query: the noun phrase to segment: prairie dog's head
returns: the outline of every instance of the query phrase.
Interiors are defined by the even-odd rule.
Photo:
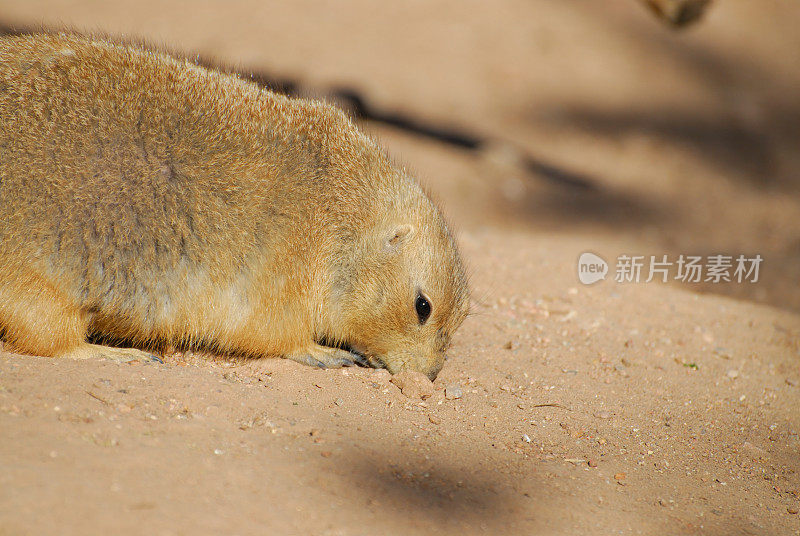
[[[455,243],[440,213],[415,183],[409,182],[385,210],[371,219],[355,240],[346,260],[335,268],[332,303],[337,325],[333,338],[365,356],[376,366],[384,366],[393,374],[406,370],[420,371],[434,380],[444,364],[446,350],[454,333],[468,314],[469,300],[466,274]]]

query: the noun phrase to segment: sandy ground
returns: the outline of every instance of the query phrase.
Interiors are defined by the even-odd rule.
[[[163,364],[61,361],[0,352],[0,535],[55,534],[523,534],[800,535],[800,239],[800,104],[800,11],[789,1],[719,0],[701,24],[679,35],[668,30],[632,1],[405,2],[387,5],[349,0],[329,5],[316,2],[116,2],[0,1],[0,23],[62,25],[147,38],[182,51],[216,57],[235,66],[298,79],[309,87],[352,86],[365,94],[375,106],[492,137],[499,142],[477,154],[374,124],[365,124],[397,160],[413,169],[451,216],[471,271],[476,313],[463,324],[430,399],[408,399],[383,371],[352,369],[319,371],[280,360],[235,363],[200,355],[166,355]],[[586,287],[577,279],[576,258],[589,250],[612,262],[620,255],[763,255],[758,284],[617,283],[611,279]],[[517,159],[520,149],[554,168],[585,177],[595,188],[580,190],[523,170]]]

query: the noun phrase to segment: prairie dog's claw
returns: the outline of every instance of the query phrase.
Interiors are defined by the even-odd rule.
[[[358,353],[351,352],[352,358],[355,363],[361,366],[366,367],[372,367],[368,358]]]
[[[363,357],[348,351],[337,348],[327,347],[316,344],[293,353],[285,355],[285,358],[307,365],[314,366],[321,368],[337,368],[355,366],[357,363],[362,364]]]

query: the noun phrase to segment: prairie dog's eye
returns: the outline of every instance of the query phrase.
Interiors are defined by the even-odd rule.
[[[431,313],[431,305],[429,301],[420,293],[418,293],[416,299],[415,303],[415,307],[418,318],[420,324],[425,324]]]

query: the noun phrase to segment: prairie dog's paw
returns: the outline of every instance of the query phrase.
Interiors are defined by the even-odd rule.
[[[107,359],[122,363],[137,361],[148,363],[156,362],[164,363],[159,357],[147,352],[132,348],[120,348],[89,344],[84,344],[59,356],[59,357],[78,360],[87,359]]]
[[[355,366],[357,364],[364,366],[368,366],[366,359],[362,356],[358,354],[337,348],[327,347],[316,344],[310,346],[284,356],[286,358],[307,365],[322,368],[335,368]]]

